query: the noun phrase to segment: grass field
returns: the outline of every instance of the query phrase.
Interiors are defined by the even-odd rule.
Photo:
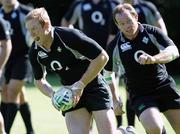
[[[35,131],[36,134],[68,134],[68,132],[67,132],[64,119],[60,112],[59,112],[53,108],[53,107],[51,104],[51,100],[45,96],[36,88],[32,85],[27,85],[27,94],[30,105],[32,112],[32,118],[33,124]],[[15,121],[11,130],[11,134],[24,134],[26,133],[24,125],[21,117],[19,111],[18,114],[16,117]],[[145,134],[145,132],[143,128],[136,118],[136,124],[135,126],[137,130],[138,134]],[[168,134],[175,134],[171,127],[165,118],[163,117],[167,131]],[[55,79],[54,81],[54,77],[49,77],[50,83],[52,83],[53,84],[55,89],[59,88],[58,87],[57,83],[58,83]],[[121,87],[120,90],[120,95],[121,93],[124,101],[124,103],[126,99],[125,97],[125,93],[124,88]],[[123,125],[125,126],[127,125],[126,116],[124,113],[123,118]],[[178,84],[178,88],[180,88],[180,78],[176,78],[175,80],[176,80]],[[93,133],[91,134],[97,134],[96,128],[94,126],[93,128]]]

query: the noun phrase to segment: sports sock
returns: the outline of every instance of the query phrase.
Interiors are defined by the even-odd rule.
[[[122,124],[122,117],[123,116],[120,115],[116,116],[117,123],[117,127],[120,127]]]
[[[165,127],[163,126],[162,134],[167,134]]]
[[[130,102],[127,98],[126,105],[126,109],[127,117],[128,125],[130,126],[134,126],[135,124],[135,113],[133,109],[131,107]]]
[[[30,109],[28,103],[24,103],[20,105],[20,110],[19,108],[20,112],[20,113],[22,117],[26,128],[27,133],[30,134],[34,134],[33,127],[32,128],[31,114]]]
[[[5,129],[6,133],[9,134],[10,132],[10,130],[14,121],[16,115],[19,108],[19,105],[15,103],[7,103],[7,116],[6,120]]]
[[[4,125],[6,123],[7,111],[7,103],[3,102],[1,102],[1,107],[0,108],[2,115],[4,119]]]

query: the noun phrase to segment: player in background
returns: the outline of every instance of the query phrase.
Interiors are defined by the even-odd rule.
[[[143,25],[143,23],[148,24],[155,26],[156,26],[162,30],[165,34],[168,34],[166,26],[164,21],[160,13],[157,8],[152,2],[144,0],[124,0],[124,3],[128,3],[132,5],[135,9],[138,14],[139,18],[138,21],[142,23]]]
[[[2,4],[2,6],[0,9],[0,16],[9,22],[9,24],[11,27],[11,31],[12,50],[9,58],[5,67],[5,71],[4,74],[5,78],[5,82],[3,86],[2,95],[1,111],[4,117],[6,133],[9,134],[17,112],[19,110],[24,121],[27,132],[27,134],[34,134],[34,131],[32,125],[31,118],[31,114],[30,110],[29,105],[25,96],[25,82],[27,79],[27,75],[30,68],[29,60],[28,59],[28,55],[29,47],[27,43],[30,38],[27,31],[25,27],[24,21],[25,15],[32,9],[28,7],[21,4],[16,0],[1,0]]]
[[[112,42],[108,45],[107,52],[109,56],[109,60],[105,68],[109,74],[115,71],[118,67],[122,67],[125,73],[127,79],[127,83],[126,83],[130,98],[131,105],[143,126],[148,134],[166,134],[166,132],[162,118],[160,113],[162,112],[165,116],[169,122],[176,133],[180,134],[180,127],[179,129],[180,121],[180,95],[177,90],[175,81],[173,79],[168,73],[166,69],[165,64],[171,62],[179,57],[179,53],[177,48],[171,39],[158,28],[152,25],[142,24],[138,22],[138,15],[134,8],[130,4],[124,3],[126,4],[120,4],[114,9],[113,16],[114,20],[120,31]]]
[[[11,52],[12,48],[12,46],[10,36],[10,27],[9,23],[8,23],[2,18],[0,18],[0,77],[1,81],[3,79],[2,76],[3,78],[3,73],[5,65],[6,64]],[[6,134],[5,129],[4,120],[2,115],[0,111],[0,134]]]
[[[125,0],[122,2],[131,4],[135,9],[138,14],[138,21],[143,24],[148,24],[159,27],[166,35],[167,33],[167,29],[163,19],[160,13],[156,7],[153,3],[145,0]],[[134,126],[135,124],[135,112],[132,110],[129,99],[129,95],[127,91],[126,111],[127,115],[126,113],[128,124],[129,125]],[[124,81],[125,85],[126,85],[126,79],[124,75],[125,74],[120,73],[120,79]],[[124,87],[127,88],[126,86]]]

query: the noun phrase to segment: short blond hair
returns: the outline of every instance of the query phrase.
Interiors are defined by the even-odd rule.
[[[124,4],[120,4],[115,7],[113,11],[113,19],[116,24],[117,24],[116,17],[115,19],[116,14],[121,14],[125,12],[125,11],[129,11],[129,13],[133,16],[138,15],[136,11],[132,5],[128,3],[122,3]]]
[[[34,9],[27,14],[25,20],[26,23],[28,21],[34,19],[38,20],[41,25],[44,26],[45,22],[47,22],[51,24],[49,16],[45,8],[41,7],[42,8],[38,8]]]

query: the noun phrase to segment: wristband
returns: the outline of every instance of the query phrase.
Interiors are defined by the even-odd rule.
[[[173,53],[172,56],[172,60],[176,59],[176,57]]]
[[[74,90],[80,89],[84,89],[85,87],[84,83],[82,81],[78,81],[73,84],[71,89]]]
[[[121,107],[123,106],[123,103],[121,102],[117,101],[115,102],[114,103],[114,108],[117,108],[118,106]]]
[[[121,107],[123,106],[123,104],[121,98],[119,96],[119,100],[114,102],[114,108],[119,107],[117,106]]]
[[[106,77],[105,80],[108,81],[112,81],[112,77],[110,76],[108,77]]]

